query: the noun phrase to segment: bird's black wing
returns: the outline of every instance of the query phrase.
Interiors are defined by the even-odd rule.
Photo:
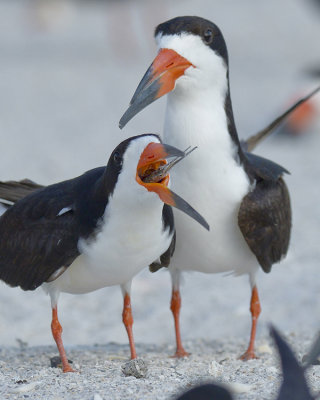
[[[98,168],[77,178],[40,189],[23,198],[6,211],[0,218],[0,278],[12,286],[19,286],[25,290],[33,290],[49,279],[59,268],[69,266],[79,254],[78,241],[80,237],[86,237],[94,228],[96,221],[87,222],[83,223],[83,205],[90,194],[91,189],[102,174],[105,168]]]
[[[155,272],[162,268],[168,268],[170,264],[171,258],[173,256],[175,248],[176,240],[176,233],[175,231],[171,242],[169,247],[160,257],[160,262],[158,261],[153,262],[149,267],[150,272],[154,273]]]
[[[256,257],[259,263],[265,272],[270,272],[271,268],[273,264],[280,261],[287,253],[290,238],[291,224],[291,210],[289,193],[285,183],[282,178],[282,174],[287,171],[282,167],[270,161],[255,155],[249,153],[245,154],[247,162],[246,169],[250,176],[254,182],[254,188],[243,199],[239,209],[238,218],[239,227],[249,247]]]
[[[175,250],[176,238],[176,233],[174,230],[174,218],[173,214],[172,207],[169,206],[165,204],[163,208],[162,219],[163,217],[163,225],[164,229],[170,228],[169,229],[169,233],[172,233],[174,231],[173,237],[169,247],[160,257],[160,261],[154,261],[149,267],[150,272],[156,272],[160,269],[164,267],[168,267]]]
[[[250,152],[281,123],[283,122],[286,117],[296,110],[299,106],[307,101],[313,96],[320,91],[320,87],[317,88],[298,101],[265,128],[241,143],[241,149],[245,162],[245,168],[251,179],[256,181],[255,188],[244,198],[239,209],[238,220],[240,229],[248,245],[257,258],[264,271],[269,272],[273,263],[280,261],[282,257],[286,255],[289,243],[291,227],[291,211],[289,194],[285,183],[282,179],[283,173],[288,173],[288,171],[279,165],[271,161],[255,155]]]
[[[244,154],[247,162],[247,168],[249,169],[248,173],[255,179],[261,179],[269,181],[276,181],[285,173],[290,174],[288,170],[276,163],[272,161],[249,152]]]

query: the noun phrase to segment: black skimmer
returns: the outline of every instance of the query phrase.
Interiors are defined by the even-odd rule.
[[[24,181],[23,189],[33,192],[15,203],[0,217],[0,279],[12,286],[19,286],[25,290],[33,290],[41,285],[50,296],[52,309],[52,333],[57,345],[62,362],[64,372],[72,371],[63,346],[61,335],[62,329],[58,319],[57,304],[60,291],[75,294],[87,293],[106,286],[120,285],[124,296],[123,319],[128,334],[132,358],[136,358],[132,329],[133,320],[131,312],[130,292],[131,280],[137,273],[174,247],[175,235],[171,206],[181,209],[208,229],[207,223],[192,207],[168,188],[169,169],[188,154],[162,143],[157,135],[147,134],[127,139],[117,146],[111,155],[107,166],[94,169],[76,178],[38,189],[36,184]],[[167,164],[166,158],[175,158]],[[21,196],[21,181],[18,187]]]
[[[179,314],[181,305],[180,290],[180,272],[186,270],[195,270],[207,273],[232,272],[236,275],[249,274],[252,293],[250,307],[252,318],[251,334],[248,348],[241,358],[245,360],[255,358],[254,345],[258,317],[261,311],[256,281],[256,274],[260,266],[264,272],[270,272],[273,264],[278,262],[287,254],[291,228],[291,210],[288,190],[282,177],[286,169],[271,161],[248,152],[240,143],[233,115],[229,86],[229,73],[227,48],[221,30],[213,23],[200,17],[178,17],[159,25],[155,31],[159,53],[139,84],[128,109],[120,121],[121,128],[137,113],[156,99],[168,93],[164,132],[164,140],[175,146],[196,143],[200,149],[186,161],[188,168],[184,170],[178,166],[173,174],[180,179],[174,180],[173,187],[192,201],[212,226],[210,233],[201,231],[197,226],[192,226],[187,219],[180,215],[176,215],[176,229],[178,233],[175,252],[169,267],[172,279],[172,290],[171,309],[174,316],[177,346],[176,356],[187,356],[181,342],[179,323]],[[196,182],[199,190],[190,192],[189,181]]]

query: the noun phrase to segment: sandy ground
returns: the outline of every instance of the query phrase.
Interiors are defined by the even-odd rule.
[[[138,345],[137,349],[147,368],[146,376],[139,379],[133,376],[123,376],[122,367],[127,361],[127,347],[112,343],[105,345],[69,347],[68,353],[79,373],[63,374],[59,368],[51,368],[49,358],[56,354],[55,347],[43,346],[33,347],[25,349],[7,348],[1,351],[0,372],[0,395],[2,399],[47,399],[54,400],[67,399],[71,400],[144,399],[157,399],[166,400],[175,399],[177,395],[200,383],[213,382],[225,385],[233,394],[235,399],[275,399],[281,381],[281,377],[275,353],[269,338],[261,338],[259,346],[260,358],[246,363],[236,359],[234,355],[244,343],[234,338],[214,341],[197,340],[187,341],[188,347],[192,353],[189,358],[180,360],[169,358],[173,350],[172,346]],[[300,357],[310,345],[310,340],[304,337],[290,336],[290,341]],[[320,365],[311,368],[308,372],[308,381],[316,394],[320,389]]]
[[[27,178],[46,184],[73,177],[91,168],[105,164],[113,147],[126,137],[143,132],[161,132],[164,109],[164,99],[154,104],[134,119],[122,133],[117,127],[118,120],[126,108],[136,86],[155,54],[152,33],[154,26],[173,16],[187,14],[204,16],[216,22],[224,32],[230,53],[232,95],[239,132],[243,138],[263,127],[285,107],[299,91],[315,87],[319,82],[307,76],[306,70],[320,65],[318,38],[320,34],[320,13],[305,1],[295,0],[271,1],[260,4],[247,0],[222,2],[205,0],[168,2],[93,2],[89,8],[85,2],[3,1],[0,6],[0,138],[3,150],[0,159],[0,180]],[[141,380],[122,377],[120,366],[128,353],[126,334],[121,322],[122,299],[119,288],[115,287],[80,296],[62,295],[59,304],[61,322],[64,328],[64,340],[72,359],[80,365],[81,373],[63,377],[59,371],[48,369],[49,357],[57,353],[54,347],[37,347],[52,345],[49,300],[40,289],[29,293],[0,284],[0,373],[2,398],[43,398],[92,399],[95,393],[103,398],[166,399],[178,390],[202,378],[237,382],[251,385],[247,393],[237,394],[238,398],[270,398],[270,392],[274,393],[277,374],[274,358],[268,353],[259,352],[261,359],[247,364],[240,363],[236,358],[244,349],[249,333],[249,286],[246,277],[207,276],[196,273],[186,274],[182,290],[183,304],[181,319],[182,333],[192,357],[188,360],[176,361],[167,358],[173,350],[174,335],[169,307],[170,281],[166,270],[153,275],[144,270],[134,281],[132,295],[135,322],[134,331],[140,354],[149,364],[149,377]],[[318,120],[304,137],[295,138],[274,136],[257,149],[257,153],[281,164],[292,173],[286,179],[291,193],[294,219],[291,245],[288,257],[267,276],[261,272],[258,282],[263,311],[260,320],[257,342],[261,346],[268,341],[267,324],[271,321],[290,337],[295,349],[302,354],[319,328],[320,303],[319,296],[319,244],[320,198],[319,173],[320,124]],[[27,392],[11,392],[21,386],[14,382],[25,379],[29,383],[39,382]],[[17,338],[29,344],[26,350],[19,350]],[[207,371],[212,362],[218,362],[217,371],[211,374]],[[319,367],[313,367],[314,380],[319,376]]]

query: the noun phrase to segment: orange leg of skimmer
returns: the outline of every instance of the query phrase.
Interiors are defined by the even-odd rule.
[[[256,333],[257,323],[258,318],[261,312],[261,308],[259,299],[258,292],[256,285],[252,287],[252,294],[251,298],[250,309],[252,317],[252,325],[249,345],[247,350],[240,358],[241,360],[246,361],[248,360],[257,358],[254,351],[254,345]]]
[[[173,289],[172,291],[171,306],[170,308],[172,312],[174,319],[176,338],[176,352],[173,357],[179,357],[177,358],[185,357],[189,355],[189,353],[185,351],[182,344],[181,337],[179,319],[180,312],[181,306],[181,300],[180,293],[179,289]]]
[[[130,296],[127,292],[124,297],[124,301],[122,317],[123,317],[123,322],[127,331],[130,347],[131,355],[131,359],[133,359],[137,358],[134,341],[132,328],[133,324],[133,315],[132,317],[131,303]]]
[[[61,337],[62,332],[62,328],[59,322],[58,317],[57,310],[57,306],[56,306],[52,308],[52,319],[51,328],[53,337],[57,345],[60,355],[61,360],[62,362],[63,372],[75,372],[70,365],[68,361]]]

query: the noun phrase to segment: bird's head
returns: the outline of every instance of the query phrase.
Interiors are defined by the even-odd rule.
[[[168,185],[170,180],[169,171],[188,154],[172,146],[162,143],[158,135],[146,134],[129,138],[119,144],[111,154],[107,168],[109,176],[115,177],[114,182],[114,186],[113,197],[117,197],[118,204],[128,201],[128,195],[131,202],[139,201],[140,203],[144,198],[147,203],[151,198],[149,193],[156,194],[161,201],[166,204],[179,209],[197,221],[208,230],[209,226],[202,216],[195,210],[182,198],[169,189]]]
[[[119,124],[120,128],[124,127],[129,120],[153,101],[172,91],[179,92],[183,96],[189,96],[196,93],[203,93],[215,86],[224,94],[227,90],[228,55],[226,45],[221,32],[214,23],[199,17],[177,17],[161,24],[155,29],[155,36],[159,51],[156,57],[139,84],[130,103],[129,107],[121,119]]]

